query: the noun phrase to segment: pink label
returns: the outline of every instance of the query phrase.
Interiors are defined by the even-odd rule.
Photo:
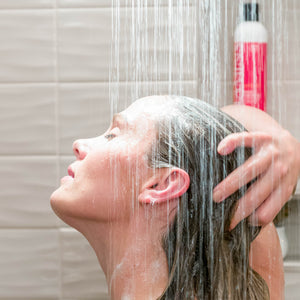
[[[266,107],[266,95],[267,65],[267,44],[265,43],[248,42],[248,43],[238,42],[234,44],[235,57],[234,66],[234,103],[244,104],[258,108],[265,111]]]

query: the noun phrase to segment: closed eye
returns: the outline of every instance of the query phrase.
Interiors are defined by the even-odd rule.
[[[107,139],[111,139],[117,136],[114,134],[107,134],[109,135],[106,135],[103,137]]]

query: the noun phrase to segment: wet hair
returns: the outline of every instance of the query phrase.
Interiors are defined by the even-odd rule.
[[[242,125],[225,113],[201,100],[178,96],[168,96],[166,101],[170,101],[170,112],[156,122],[156,138],[148,154],[149,167],[158,168],[174,166],[184,169],[190,175],[190,185],[187,191],[180,198],[175,217],[169,225],[162,239],[162,245],[167,257],[169,273],[169,280],[166,289],[158,299],[170,299],[174,300],[191,299],[211,300],[222,299],[234,300],[239,299],[256,300],[269,299],[268,287],[262,277],[249,266],[249,257],[250,245],[259,232],[260,228],[249,226],[247,219],[241,221],[233,230],[229,231],[230,222],[235,211],[237,202],[255,180],[242,187],[224,201],[220,203],[215,203],[212,198],[213,188],[252,155],[252,148],[238,147],[230,155],[222,156],[217,151],[217,146],[224,137],[232,133],[246,131]]]

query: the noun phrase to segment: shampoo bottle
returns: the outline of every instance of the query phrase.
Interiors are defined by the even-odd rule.
[[[267,75],[267,31],[261,22],[259,22],[259,4],[251,2],[243,5],[243,19],[236,28],[234,35],[234,103],[249,105],[260,109],[266,111]]]

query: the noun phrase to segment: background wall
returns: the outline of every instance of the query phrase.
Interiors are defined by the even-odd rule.
[[[232,100],[232,38],[238,10],[238,1],[163,1],[153,0],[135,1],[133,6],[131,0],[1,0],[0,6],[0,208],[0,299],[78,300],[108,299],[104,275],[99,269],[96,257],[85,239],[78,233],[59,220],[50,209],[49,197],[59,184],[61,177],[67,173],[67,167],[74,159],[72,152],[72,142],[78,138],[102,134],[108,126],[112,113],[126,106],[138,97],[151,94],[171,93],[199,97],[219,106],[230,104]],[[296,0],[262,1],[262,19],[268,29],[270,38],[268,53],[268,111],[300,141],[300,33],[300,2]],[[299,234],[299,221],[296,221],[292,230]]]

